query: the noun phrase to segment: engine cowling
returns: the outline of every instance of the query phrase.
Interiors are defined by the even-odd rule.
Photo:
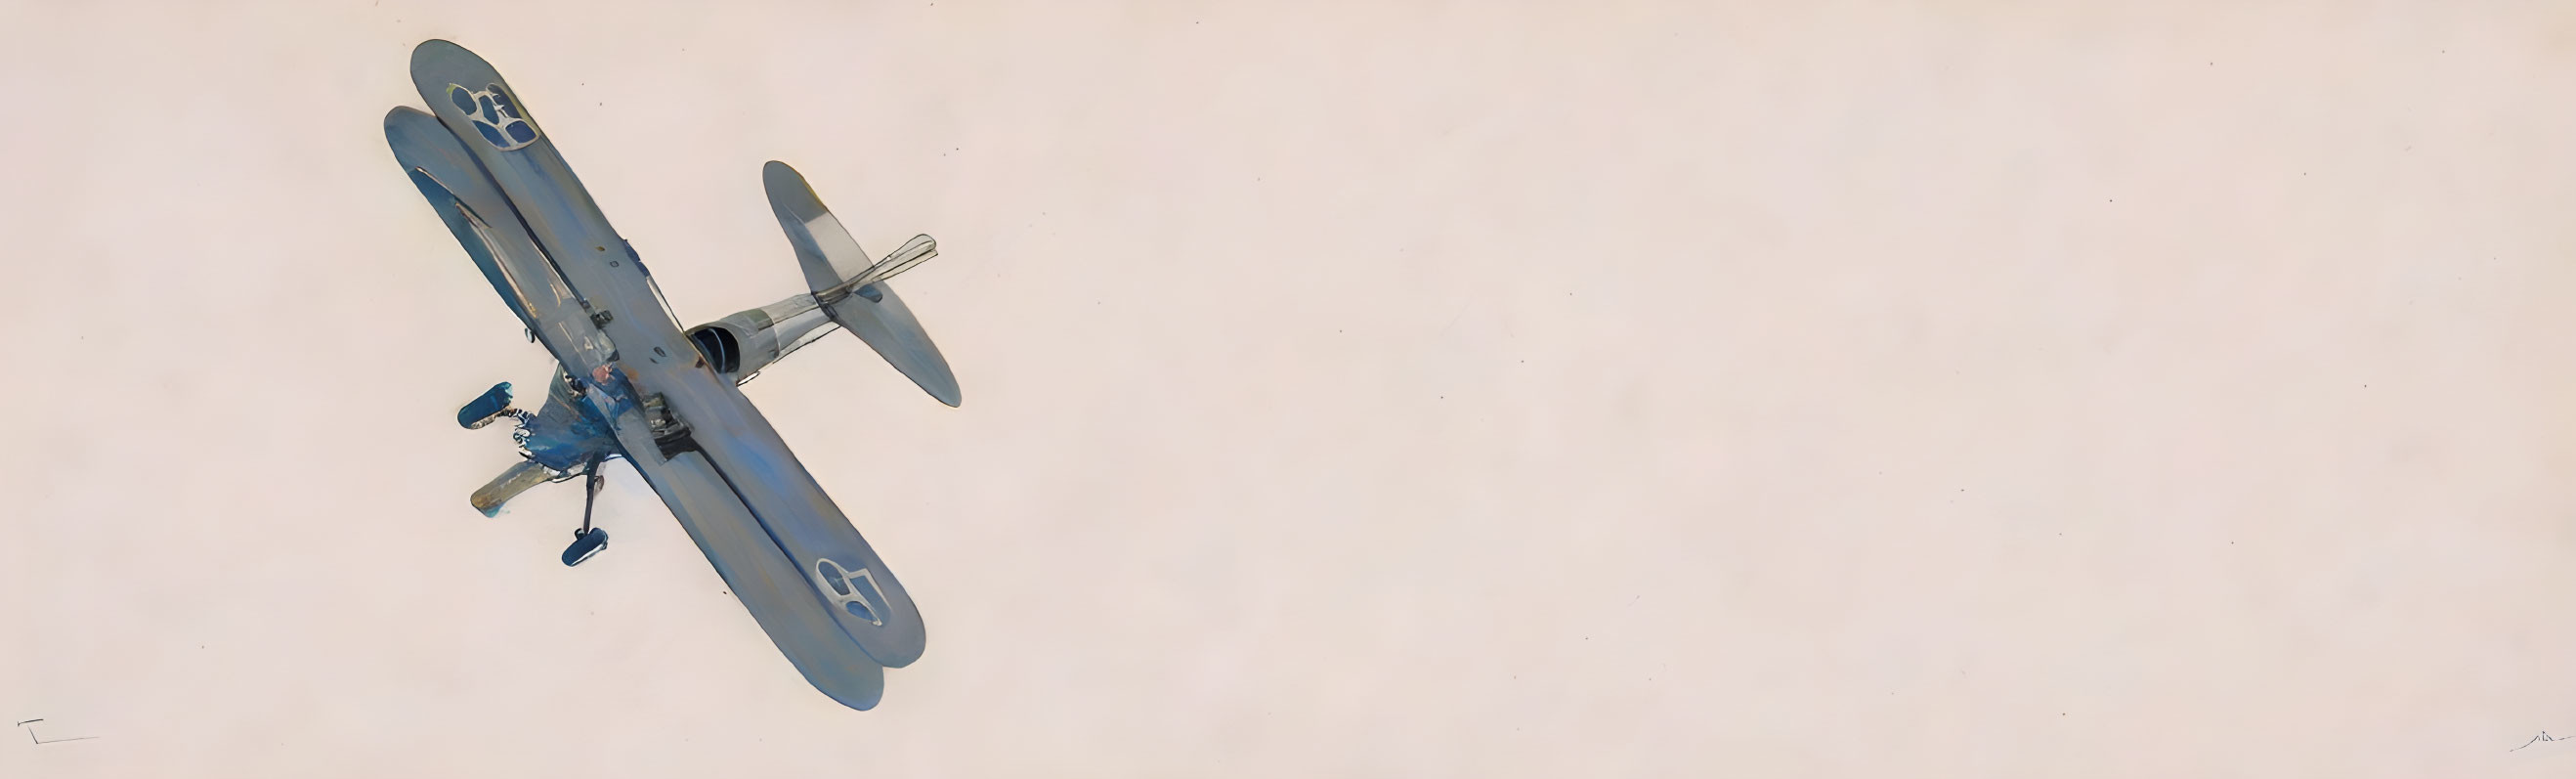
[[[763,307],[742,311],[688,330],[687,335],[707,364],[719,375],[739,385],[806,344],[828,333],[834,324],[810,294],[799,294]]]

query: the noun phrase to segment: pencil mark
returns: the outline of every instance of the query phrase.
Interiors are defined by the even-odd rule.
[[[2544,730],[2521,746],[2516,747],[2508,751],[2518,751],[2521,749],[2526,748],[2536,743],[2566,740],[2553,737]]]
[[[26,728],[32,743],[38,745],[95,739],[99,736],[88,736],[48,739],[42,738],[32,727],[28,727],[31,723],[42,722],[42,718],[19,721],[16,726]]]

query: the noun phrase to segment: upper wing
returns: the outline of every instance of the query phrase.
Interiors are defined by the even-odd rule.
[[[656,399],[689,431],[685,445],[662,447],[639,417],[609,413],[639,470],[673,463],[697,485],[722,484],[808,590],[806,604],[827,614],[876,664],[899,668],[919,658],[927,641],[919,613],[905,590],[775,431],[733,384],[720,378],[685,339],[637,257],[617,235],[504,80],[484,60],[450,42],[430,41],[417,48],[412,61],[415,83],[442,123],[461,139],[513,206],[563,279],[592,310],[594,322],[616,346],[615,364],[634,390],[636,403]],[[711,486],[676,491],[714,493]]]

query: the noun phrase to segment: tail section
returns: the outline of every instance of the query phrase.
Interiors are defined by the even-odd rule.
[[[772,161],[764,166],[764,184],[769,201],[796,254],[814,298],[830,319],[863,340],[899,371],[939,401],[953,407],[961,404],[960,390],[952,370],[911,311],[885,281],[937,255],[935,239],[921,234],[874,263],[840,221],[825,207],[800,174],[782,162]]]

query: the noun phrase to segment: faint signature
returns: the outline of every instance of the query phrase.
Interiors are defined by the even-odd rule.
[[[2509,751],[2518,751],[2538,743],[2570,740],[2554,737],[2544,730],[2521,746],[2516,747]]]
[[[39,745],[46,744],[95,739],[98,736],[84,736],[46,739],[40,736],[33,724],[45,721],[40,718],[17,722],[16,725],[25,729],[29,734],[32,742]]]

